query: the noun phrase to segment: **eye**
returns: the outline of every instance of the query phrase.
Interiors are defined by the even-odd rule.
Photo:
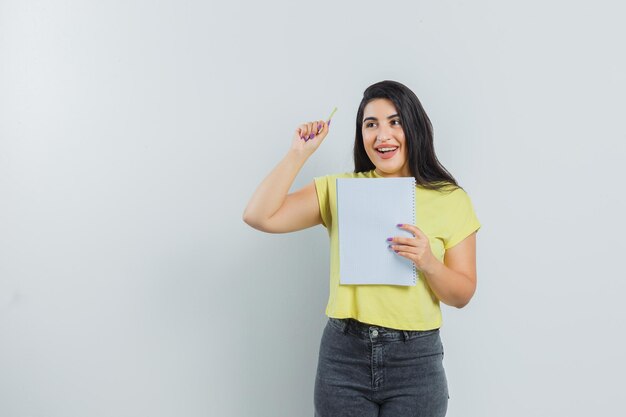
[[[392,124],[401,125],[400,119],[393,119],[395,120],[392,120],[391,124],[392,122]]]
[[[374,124],[373,122],[369,122],[367,123],[366,123],[365,127],[368,128],[373,126]]]

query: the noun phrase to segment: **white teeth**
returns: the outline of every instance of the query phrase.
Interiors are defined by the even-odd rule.
[[[398,148],[396,147],[393,147],[389,148],[378,148],[378,151],[383,152],[393,151],[394,150]]]

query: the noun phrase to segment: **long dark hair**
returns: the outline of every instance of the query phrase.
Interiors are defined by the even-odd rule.
[[[375,166],[369,158],[363,145],[362,126],[365,107],[371,100],[381,98],[389,99],[394,105],[399,115],[408,148],[408,162],[411,175],[415,177],[416,184],[428,189],[439,190],[461,188],[453,177],[438,160],[435,154],[433,139],[433,130],[431,122],[416,95],[407,86],[395,81],[386,80],[371,85],[364,91],[362,100],[359,106],[356,118],[356,131],[354,147],[354,153],[355,173],[366,172],[375,169]]]

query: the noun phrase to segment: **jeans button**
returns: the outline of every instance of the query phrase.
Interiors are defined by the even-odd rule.
[[[375,329],[373,329],[371,334],[372,334],[373,337],[377,337],[378,335],[378,331]]]

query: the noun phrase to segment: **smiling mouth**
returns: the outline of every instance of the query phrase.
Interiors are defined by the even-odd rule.
[[[393,147],[389,146],[391,147],[379,147],[376,151],[379,158],[385,160],[393,158],[397,153],[399,147]]]

